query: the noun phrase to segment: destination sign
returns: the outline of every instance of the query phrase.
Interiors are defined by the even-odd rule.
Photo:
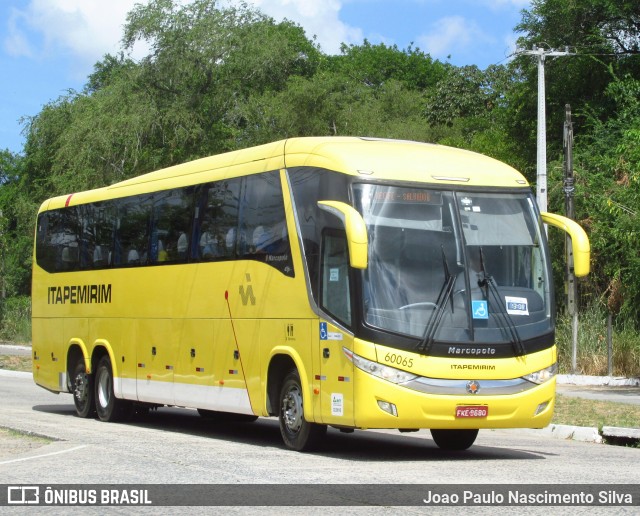
[[[390,203],[411,204],[442,205],[442,196],[440,192],[435,192],[422,189],[393,188],[383,189],[377,188],[372,195],[372,201],[376,203]]]

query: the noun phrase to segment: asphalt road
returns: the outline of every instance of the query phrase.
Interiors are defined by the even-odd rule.
[[[427,431],[405,434],[395,432],[361,431],[346,435],[330,428],[324,449],[315,453],[303,454],[286,450],[280,439],[277,419],[262,419],[250,424],[212,424],[192,410],[165,407],[139,421],[122,424],[105,423],[76,417],[70,394],[55,395],[36,386],[28,373],[0,372],[0,426],[50,437],[54,442],[23,454],[0,458],[0,475],[6,483],[361,483],[568,483],[636,483],[640,477],[640,449],[550,439],[534,431],[518,430],[481,431],[475,445],[464,453],[443,452],[436,447]]]

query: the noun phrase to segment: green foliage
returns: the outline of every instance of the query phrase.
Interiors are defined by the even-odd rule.
[[[607,325],[607,311],[603,306],[596,303],[581,307],[578,322],[577,373],[591,375],[608,375]],[[640,377],[640,336],[630,319],[614,322],[612,338],[613,358],[613,376]],[[572,318],[563,312],[557,319],[556,342],[558,348],[560,373],[565,374],[572,374]]]
[[[362,45],[342,45],[342,55],[327,58],[326,63],[327,68],[357,83],[371,87],[380,87],[390,80],[400,81],[408,89],[423,90],[435,86],[447,74],[447,65],[432,60],[430,56],[411,46],[405,50],[399,50],[397,46],[388,46],[381,44],[373,45],[365,39]]]
[[[289,21],[279,23],[244,4],[199,0],[187,3],[176,0],[154,0],[136,5],[128,15],[119,52],[96,63],[83,91],[69,91],[26,122],[27,138],[23,155],[0,152],[0,256],[2,267],[2,286],[7,296],[29,295],[31,252],[35,214],[42,200],[56,195],[110,184],[132,176],[199,157],[294,136],[319,135],[357,135],[429,141],[474,150],[505,161],[535,181],[537,82],[536,58],[522,55],[506,65],[481,70],[474,66],[457,67],[437,61],[416,48],[400,49],[382,44],[343,45],[340,55],[324,55],[301,27]],[[520,47],[568,47],[578,55],[546,60],[550,206],[553,211],[563,211],[560,156],[565,103],[571,103],[574,115],[577,219],[591,234],[593,275],[581,283],[584,297],[635,323],[640,319],[640,257],[637,249],[640,205],[640,4],[610,0],[534,0],[516,29],[521,32]],[[551,231],[557,277],[562,278],[564,242]],[[136,63],[127,56],[142,43],[149,53]]]
[[[31,338],[31,301],[29,297],[16,297],[0,300],[0,339],[6,340],[16,343],[23,343],[30,342]]]
[[[637,249],[640,236],[640,154],[638,145],[640,141],[640,103],[637,96],[640,91],[640,81],[630,78],[611,84],[607,91],[615,106],[615,115],[603,122],[593,118],[589,120],[593,128],[590,134],[582,136],[576,141],[575,163],[578,180],[576,184],[576,217],[589,230],[592,249],[593,274],[587,288],[612,311],[636,321],[640,319],[640,254]]]

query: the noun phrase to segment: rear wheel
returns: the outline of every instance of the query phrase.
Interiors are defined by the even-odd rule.
[[[304,419],[302,389],[298,371],[294,369],[288,373],[283,382],[279,399],[279,418],[281,434],[285,445],[291,449],[299,451],[308,451],[317,448],[327,431],[327,426],[308,422]]]
[[[71,388],[73,395],[74,403],[76,410],[78,416],[84,418],[92,417],[95,413],[94,396],[93,376],[86,372],[84,357],[80,357],[76,363],[73,370],[71,382]]]
[[[95,402],[97,414],[101,421],[110,422],[120,421],[130,414],[132,406],[130,402],[116,398],[114,394],[113,381],[113,374],[109,356],[105,355],[99,361],[95,377]]]
[[[472,446],[478,434],[478,429],[431,429],[432,438],[441,449],[450,450],[465,450]]]

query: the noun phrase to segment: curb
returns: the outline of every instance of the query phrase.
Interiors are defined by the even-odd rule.
[[[572,440],[584,442],[603,443],[603,438],[599,433],[597,428],[593,427],[580,427],[569,425],[550,424],[550,425],[542,429],[535,431],[544,436],[557,439]]]
[[[640,378],[627,378],[623,377],[601,376],[573,375],[556,375],[556,382],[561,385],[594,386],[609,386],[613,387],[636,386],[640,386]]]
[[[621,441],[633,441],[640,440],[640,428],[628,428],[604,426],[601,434],[596,427],[581,427],[568,425],[551,424],[543,429],[531,429],[530,431],[544,437],[567,440],[572,440],[582,442],[589,442],[601,444],[607,441],[614,444]]]

